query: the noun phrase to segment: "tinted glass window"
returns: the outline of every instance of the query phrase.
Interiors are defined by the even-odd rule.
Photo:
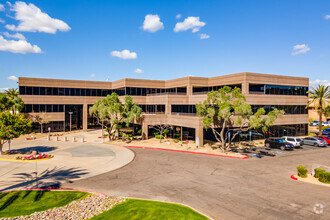
[[[46,112],[52,112],[52,105],[46,105]]]
[[[292,138],[287,138],[287,141],[295,142],[296,141]]]
[[[60,96],[64,96],[65,94],[65,89],[63,88],[59,88],[59,94]]]
[[[46,105],[40,105],[40,112],[45,112],[46,110]]]
[[[59,112],[59,106],[57,105],[53,105],[53,112]]]
[[[45,88],[46,92],[46,95],[52,95],[53,93],[52,92],[52,88],[48,87]]]
[[[53,95],[58,95],[58,88],[53,88]]]
[[[40,87],[40,95],[45,95],[46,94],[45,89],[45,87]]]
[[[24,95],[26,94],[25,89],[26,91],[26,87],[22,86],[20,86],[19,89],[19,94]]]
[[[69,88],[65,88],[65,96],[70,96],[70,89]]]
[[[37,104],[33,104],[33,112],[39,112],[40,108],[39,110],[39,105]]]
[[[39,87],[33,87],[33,95],[39,95]]]

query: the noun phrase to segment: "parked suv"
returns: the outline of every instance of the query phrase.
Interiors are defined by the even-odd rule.
[[[325,147],[327,146],[327,142],[322,138],[316,137],[307,137],[303,139],[302,144],[303,145],[312,145],[318,147],[316,146],[321,147]]]
[[[289,143],[285,141],[281,138],[267,138],[265,141],[265,146],[267,147],[274,148],[278,148],[282,150],[282,151],[285,150],[294,150],[294,148],[293,144]]]
[[[283,136],[282,139],[287,142],[291,144],[295,147],[300,147],[302,140],[299,138],[288,136]]]
[[[322,135],[329,136],[330,136],[330,128],[327,128],[322,131]]]

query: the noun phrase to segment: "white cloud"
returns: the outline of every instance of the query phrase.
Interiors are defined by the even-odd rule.
[[[321,85],[330,86],[330,80],[325,80],[315,79],[317,80],[312,81],[311,80],[309,84],[310,88],[314,88],[318,86],[319,85]]]
[[[303,44],[298,45],[300,44],[296,45],[293,47],[293,50],[292,55],[304,54],[308,52],[310,49],[308,46],[309,45]]]
[[[0,18],[0,23],[5,23],[5,21],[4,20]]]
[[[42,53],[42,50],[36,45],[32,45],[26,41],[24,40],[17,40],[19,41],[11,40],[7,40],[2,37],[4,36],[0,36],[0,51],[8,51],[14,53],[20,53],[24,54],[29,53]]]
[[[328,20],[330,19],[330,15],[325,15],[325,19]]]
[[[206,39],[210,38],[210,36],[206,34],[202,33],[204,34],[200,34],[200,39]]]
[[[197,32],[201,29],[200,28],[206,25],[206,23],[201,21],[199,17],[195,17],[189,16],[182,22],[180,22],[176,23],[174,30],[174,32],[185,31],[192,29],[192,32]]]
[[[143,27],[142,27],[144,31],[152,32],[153,33],[160,30],[164,29],[164,25],[163,24],[160,20],[160,17],[157,15],[153,15],[149,14],[145,16],[145,19],[143,23]]]
[[[6,79],[11,80],[17,82],[18,81],[18,77],[11,75],[13,76],[10,76]]]
[[[142,69],[138,68],[133,71],[136,73],[144,73],[144,71]]]
[[[58,19],[51,18],[49,15],[43,12],[37,7],[33,3],[27,4],[24,2],[19,1],[12,5],[10,10],[15,12],[15,17],[13,18],[19,21],[18,26],[12,25],[6,25],[6,28],[13,31],[39,32],[42,32],[54,34],[58,31],[56,30],[63,31],[69,31],[71,28],[64,22]]]
[[[0,4],[0,11],[4,11],[5,9],[3,4]]]
[[[10,89],[8,88],[0,88],[0,93],[2,93],[6,92],[6,90]]]
[[[91,78],[95,78],[95,74],[94,73],[90,75]]]
[[[20,33],[10,34],[7,32],[5,32],[2,34],[8,38],[12,38],[22,40],[26,40],[26,38],[21,34]]]
[[[137,59],[137,54],[134,52],[130,52],[129,50],[125,49],[121,51],[112,51],[110,54],[115,57],[117,57],[123,59]]]
[[[181,14],[177,14],[176,17],[176,19],[180,19],[181,18]]]

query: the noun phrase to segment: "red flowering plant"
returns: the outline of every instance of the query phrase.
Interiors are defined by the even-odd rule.
[[[53,156],[54,155],[47,154],[41,153],[43,154],[32,155],[25,157],[22,158],[22,160],[35,160],[39,159],[52,158]]]

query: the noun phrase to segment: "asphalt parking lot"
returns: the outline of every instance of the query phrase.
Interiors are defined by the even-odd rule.
[[[323,186],[292,180],[290,176],[295,173],[297,165],[304,165],[310,170],[317,164],[330,167],[330,148],[316,148],[308,146],[294,151],[286,151],[282,154],[278,154],[274,157],[270,157],[242,159],[236,159],[156,150],[146,149],[134,149],[135,159],[129,164],[117,170],[63,185],[62,187],[95,191],[114,196],[134,197],[187,204],[215,219],[329,219],[330,213],[330,188]],[[322,213],[315,213],[314,208],[322,205]]]

